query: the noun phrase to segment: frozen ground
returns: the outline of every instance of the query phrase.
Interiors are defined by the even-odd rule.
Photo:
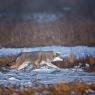
[[[94,71],[93,73],[87,73],[82,71],[82,69],[78,69],[77,72],[75,68],[71,69],[63,69],[57,70],[50,68],[43,67],[39,69],[34,69],[34,70],[30,67],[32,66],[28,66],[26,69],[20,70],[5,70],[4,72],[4,70],[0,72],[0,86],[3,87],[17,87],[26,86],[24,87],[31,86],[29,87],[34,86],[34,87],[40,85],[45,85],[58,83],[62,82],[60,83],[66,83],[74,81],[80,81],[84,82],[82,81],[89,83],[95,83],[95,75]]]
[[[6,69],[0,70],[0,86],[6,86],[4,87],[11,86],[18,86],[16,87],[23,86],[36,86],[46,84],[53,84],[63,82],[67,83],[73,81],[78,81],[76,80],[83,81],[89,83],[95,83],[95,72],[89,73],[82,71],[82,69],[78,69],[74,68],[70,69],[62,69],[58,70],[51,68],[46,67],[42,67],[39,69],[33,69],[31,65],[30,65],[25,68],[26,69],[20,70]],[[95,48],[93,47],[81,46],[73,47],[69,47],[53,46],[49,46],[47,47],[43,47],[27,48],[16,48],[18,49],[12,48],[4,48],[0,49],[0,56],[13,55],[17,54],[21,52],[25,52],[40,51],[38,50],[45,51],[53,51],[59,53],[62,57],[66,57],[67,56],[71,53],[73,53],[77,55],[77,59],[78,58],[82,56],[91,55],[95,56]]]
[[[47,46],[45,47],[41,47],[27,48],[1,48],[0,51],[0,56],[13,55],[19,54],[21,52],[26,52],[41,51],[53,51],[60,54],[62,57],[66,57],[67,56],[71,53],[74,53],[77,57],[78,58],[84,56],[85,58],[86,55],[90,55],[95,56],[95,47],[80,46],[70,47],[56,46]]]

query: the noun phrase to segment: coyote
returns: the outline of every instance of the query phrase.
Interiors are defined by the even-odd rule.
[[[38,68],[42,65],[47,65],[55,68],[59,68],[51,63],[57,55],[57,54],[52,51],[36,51],[34,52],[23,52],[20,54],[18,56],[14,65],[11,66],[11,68],[17,68],[23,64],[25,65],[23,66],[27,66],[28,63],[33,65],[34,67]]]

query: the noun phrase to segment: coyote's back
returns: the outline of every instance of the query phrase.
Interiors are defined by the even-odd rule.
[[[35,66],[39,66],[42,60],[43,61],[52,61],[54,59],[55,55],[55,53],[51,51],[38,51],[34,52],[24,52],[18,55],[18,56],[14,65],[10,67],[12,68],[16,68],[25,62],[29,62],[29,63],[34,65]]]

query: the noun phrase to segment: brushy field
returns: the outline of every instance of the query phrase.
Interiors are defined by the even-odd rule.
[[[90,55],[90,56],[81,57],[78,59],[75,57],[77,56],[71,53],[68,57],[64,58],[63,57],[63,61],[56,61],[51,63],[59,67],[60,68],[73,68],[74,66],[78,66],[78,67],[83,69],[84,71],[89,72],[95,72],[95,57]],[[4,67],[9,68],[11,68],[9,67],[16,63],[16,58],[17,60],[18,55],[13,55],[15,56],[11,55],[13,56],[1,56],[0,59],[0,68]],[[85,66],[88,65],[90,66]]]
[[[38,46],[55,45],[63,45],[68,46],[83,45],[94,46],[95,44],[95,21],[91,19],[87,19],[83,17],[79,16],[75,18],[75,17],[71,15],[70,17],[68,16],[64,16],[65,17],[58,18],[58,20],[47,22],[38,22],[34,20],[35,21],[6,21],[1,21],[0,24],[0,48],[5,47],[31,47]],[[53,15],[55,15],[57,18],[56,14],[52,14],[54,13],[48,15],[51,17]],[[42,17],[44,18],[42,13]],[[62,15],[63,16],[63,13]]]
[[[35,87],[23,87],[25,86],[17,87],[2,87],[1,85],[0,90],[0,95],[95,95],[95,83],[91,82],[90,83],[88,82],[76,80],[73,81],[68,83],[59,82],[61,83],[51,84],[47,85],[45,84],[41,86]],[[95,57],[91,56],[82,57],[78,59],[76,57],[74,54],[71,54],[67,57],[62,59],[64,60],[62,61],[57,62],[57,61],[52,64],[54,64],[61,68],[73,68],[74,66],[78,66],[78,68],[82,68],[85,72],[89,73],[91,72],[95,72]],[[15,65],[15,61],[17,57],[18,56],[9,56],[5,57],[0,57],[0,65],[2,68],[2,66],[7,68],[11,68],[10,67],[12,64],[13,62]],[[87,66],[85,65],[89,65],[89,67]],[[2,63],[7,63],[5,64]]]
[[[72,82],[67,84],[59,83],[61,84],[50,85],[42,87],[34,88],[30,87],[24,88],[18,88],[20,89],[16,88],[10,88],[12,87],[8,88],[0,88],[0,95],[95,95],[95,84],[88,84],[81,82]]]

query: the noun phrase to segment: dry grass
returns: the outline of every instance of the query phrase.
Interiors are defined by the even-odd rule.
[[[4,67],[12,65],[12,63],[16,61],[17,56],[12,55],[10,56],[0,56],[0,67]]]
[[[63,61],[61,61],[51,62],[61,68],[73,68],[75,66],[79,66],[79,68],[81,68],[86,72],[95,72],[95,57],[92,56],[80,57],[78,60],[74,54],[70,54],[67,58],[63,58]],[[86,66],[88,63],[89,67]]]
[[[47,87],[32,88],[29,87],[21,89],[20,87],[20,89],[10,88],[0,88],[0,95],[91,95],[87,93],[94,93],[93,95],[95,94],[95,88],[95,84],[89,84],[81,83],[71,82],[73,83],[65,84],[61,83],[59,84],[51,85]],[[73,93],[75,94],[72,94]]]
[[[81,57],[78,59],[76,58],[76,54],[75,56],[73,53],[71,54],[66,58],[63,58],[63,61],[58,61],[52,62],[53,64],[61,68],[73,68],[75,66],[80,66],[78,67],[83,68],[84,71],[89,72],[95,72],[95,57],[91,56]],[[14,63],[15,66],[17,56],[6,56],[4,57],[0,57],[0,67],[9,67],[10,69],[10,66]],[[23,58],[22,58],[20,62],[24,60],[26,59],[27,60],[28,59],[32,56],[28,57],[30,56]],[[89,66],[88,68],[86,65],[87,63]],[[32,63],[32,60],[30,59],[31,61]],[[21,63],[18,64],[20,65]]]
[[[68,16],[66,16],[60,19],[53,22],[44,23],[40,23],[35,21],[29,21],[31,22],[25,21],[15,21],[17,22],[7,21],[9,22],[4,21],[0,22],[0,46],[3,47],[29,47],[38,46],[55,45],[67,45],[65,46],[74,45],[95,45],[95,22],[90,19],[87,19],[83,17],[77,16],[75,17],[72,15]]]
[[[66,83],[62,83],[51,85],[47,85],[49,86],[44,85],[43,87],[29,87],[25,88],[25,87],[16,88],[6,87],[7,88],[3,87],[0,87],[0,95],[91,95],[92,92],[92,95],[95,95],[95,84],[87,84],[83,82],[75,81],[74,82]],[[89,72],[95,72],[95,57],[91,56],[88,56],[84,58],[84,57],[79,59],[79,60],[75,58],[77,57],[73,54],[69,54],[71,55],[69,56],[65,59],[63,59],[63,62],[58,62],[60,63],[59,65],[57,61],[56,64],[58,64],[59,67],[64,68],[64,67],[67,68],[71,68],[71,67],[79,65],[81,63],[82,66],[83,64],[84,68],[83,67],[84,71]],[[89,64],[89,67],[85,67],[87,66],[84,64]],[[53,64],[55,64],[54,62]]]
[[[51,62],[61,68],[72,68],[77,65],[78,65],[78,60],[77,60],[75,55],[74,54],[70,54],[68,57],[64,58],[63,57],[63,61],[59,61]]]

